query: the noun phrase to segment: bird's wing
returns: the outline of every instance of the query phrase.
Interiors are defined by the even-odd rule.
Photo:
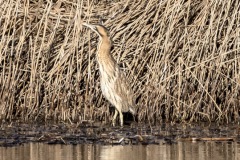
[[[118,78],[116,79],[115,88],[116,92],[119,96],[120,97],[122,98],[122,111],[125,112],[129,111],[129,107],[135,108],[133,107],[135,107],[135,103],[134,94],[130,85],[130,84],[125,75],[124,72],[123,72],[119,70]]]

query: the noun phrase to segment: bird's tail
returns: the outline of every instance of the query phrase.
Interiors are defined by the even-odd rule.
[[[132,113],[134,116],[136,113],[136,112],[134,108],[130,107],[129,109],[130,113]]]

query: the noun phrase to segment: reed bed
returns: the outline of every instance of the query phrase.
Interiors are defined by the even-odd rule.
[[[152,124],[164,121],[171,122],[184,122],[215,121],[224,123],[235,122],[239,121],[240,105],[240,12],[239,0],[205,0],[201,1],[195,0],[151,0],[147,1],[131,0],[100,1],[92,0],[69,0],[48,1],[38,0],[10,0],[1,2],[0,9],[0,119],[11,121],[15,120],[26,121],[46,121],[50,120],[71,122],[98,121],[109,123],[112,116],[109,110],[110,103],[102,97],[99,85],[99,74],[95,56],[98,39],[96,35],[87,29],[82,28],[81,22],[88,22],[95,23],[102,19],[104,25],[110,30],[114,45],[112,52],[114,57],[128,76],[137,97],[138,118],[139,122],[147,122]]]

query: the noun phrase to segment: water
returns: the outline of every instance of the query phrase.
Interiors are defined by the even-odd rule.
[[[0,146],[0,159],[3,160],[118,160],[122,159],[131,160],[157,160],[161,159],[166,160],[205,160],[209,159],[214,160],[240,160],[240,145],[236,142],[179,142],[175,144],[145,145],[127,145],[123,146],[119,145],[118,146],[104,145],[94,145],[90,144],[80,145],[50,145],[42,143],[30,143],[18,146],[5,148]]]

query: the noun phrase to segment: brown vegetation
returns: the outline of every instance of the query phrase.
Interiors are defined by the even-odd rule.
[[[82,21],[89,22],[95,22],[101,17],[104,23],[109,29],[114,42],[113,55],[129,77],[137,96],[138,116],[139,121],[159,122],[163,120],[180,122],[185,121],[189,122],[196,121],[213,121],[226,122],[239,120],[240,92],[240,25],[240,9],[238,0],[225,0],[221,1],[213,0],[162,0],[136,1],[122,0],[116,1],[76,0],[68,1],[62,0],[56,1],[11,0],[0,2],[0,120],[12,120],[17,119],[26,121],[33,120],[47,120],[52,119],[58,121],[64,120],[78,122],[87,120],[108,122],[111,118],[109,110],[109,104],[102,96],[99,85],[99,75],[95,57],[97,36],[88,30],[83,29],[81,25]]]

